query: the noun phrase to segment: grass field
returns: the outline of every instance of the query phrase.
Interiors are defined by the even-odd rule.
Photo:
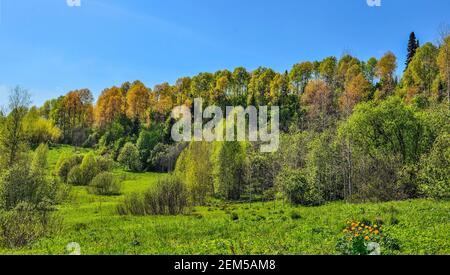
[[[292,207],[279,202],[230,204],[219,201],[212,201],[209,206],[195,208],[188,214],[181,216],[161,216],[143,217],[119,216],[116,212],[116,205],[123,199],[123,195],[115,197],[101,197],[89,194],[84,187],[74,187],[69,200],[58,208],[57,214],[63,218],[63,231],[50,238],[45,238],[21,250],[0,250],[0,254],[67,254],[66,245],[72,242],[80,243],[82,254],[142,254],[146,255],[213,254],[271,254],[303,255],[308,254],[340,254],[335,248],[343,228],[348,220],[383,220],[385,233],[398,240],[401,249],[397,251],[383,250],[383,254],[450,254],[450,202],[438,202],[426,200],[420,200],[374,204],[349,204],[341,202],[328,204],[320,207]],[[151,173],[135,174],[116,170],[117,175],[123,180],[123,193],[143,192],[163,175]],[[61,152],[75,150],[69,147],[62,147],[51,151],[49,159],[52,168]]]

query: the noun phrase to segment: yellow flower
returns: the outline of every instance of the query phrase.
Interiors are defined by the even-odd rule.
[[[375,235],[378,235],[379,233],[378,229],[377,231],[376,229],[374,232]]]
[[[365,236],[364,240],[365,239],[367,241],[370,239],[369,236]]]

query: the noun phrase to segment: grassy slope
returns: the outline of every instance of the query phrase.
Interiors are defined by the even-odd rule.
[[[100,197],[88,194],[83,187],[75,187],[72,192],[73,196],[70,201],[59,207],[58,214],[64,217],[64,231],[51,238],[43,239],[25,250],[0,250],[0,254],[66,254],[65,247],[69,242],[79,242],[82,254],[271,254],[337,254],[335,247],[341,231],[347,220],[375,219],[380,217],[385,223],[385,230],[393,237],[400,240],[402,251],[383,251],[388,254],[450,254],[450,202],[436,202],[424,200],[371,204],[354,205],[343,203],[332,203],[324,206],[312,208],[298,207],[294,208],[280,203],[228,204],[216,201],[207,207],[196,207],[190,215],[171,217],[121,217],[116,214],[115,207],[123,197]],[[156,181],[161,175],[152,173],[136,174],[116,171],[124,180],[124,193],[141,192]],[[51,151],[50,162],[53,166],[62,151],[72,151],[68,146]],[[232,221],[229,215],[234,212],[240,217],[237,221]],[[301,215],[300,219],[291,219],[292,211]]]

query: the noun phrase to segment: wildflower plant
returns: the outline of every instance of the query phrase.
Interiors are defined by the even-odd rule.
[[[384,241],[385,236],[383,233],[383,229],[381,225],[375,223],[365,222],[356,222],[348,221],[346,226],[343,228],[342,232],[343,236],[339,240],[337,248],[341,252],[346,255],[377,255],[381,254],[380,246]]]

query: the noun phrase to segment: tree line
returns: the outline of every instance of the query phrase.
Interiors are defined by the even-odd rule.
[[[319,61],[307,61],[293,65],[289,71],[279,72],[263,67],[250,71],[240,67],[232,71],[224,70],[213,73],[204,72],[192,77],[179,78],[173,85],[166,83],[160,84],[151,89],[140,81],[128,82],[104,90],[96,101],[88,89],[76,90],[46,102],[41,107],[30,107],[29,93],[19,87],[12,90],[8,112],[0,112],[0,148],[2,156],[0,167],[2,176],[12,172],[13,167],[25,159],[31,162],[30,151],[42,144],[66,144],[95,149],[96,154],[119,163],[128,170],[137,172],[148,171],[171,172],[183,186],[168,180],[174,190],[166,190],[170,195],[175,190],[184,190],[189,195],[179,201],[202,204],[211,196],[232,200],[276,199],[280,197],[293,203],[315,205],[334,200],[379,201],[423,197],[450,198],[449,175],[449,119],[450,87],[449,83],[450,37],[446,35],[438,46],[428,42],[421,46],[413,34],[409,40],[407,66],[402,78],[397,77],[397,57],[390,51],[378,59],[361,60],[347,53],[339,58],[331,56]],[[172,109],[183,104],[192,108],[193,98],[202,97],[205,105],[230,106],[280,106],[281,140],[280,150],[272,155],[258,152],[260,144],[248,142],[204,143],[174,143],[170,137],[170,130],[174,122],[171,116]],[[89,174],[93,171],[107,173],[108,169],[89,169],[80,158],[64,156],[70,168],[58,182],[65,184],[70,179],[75,185],[90,185],[98,174]],[[111,174],[104,174],[94,181],[96,187],[112,181]],[[86,161],[96,167],[105,162],[90,155]],[[118,189],[116,182],[107,186],[115,194]],[[3,176],[3,182],[16,178]],[[50,201],[57,201],[56,197],[49,195]],[[152,192],[151,201],[158,192]]]

